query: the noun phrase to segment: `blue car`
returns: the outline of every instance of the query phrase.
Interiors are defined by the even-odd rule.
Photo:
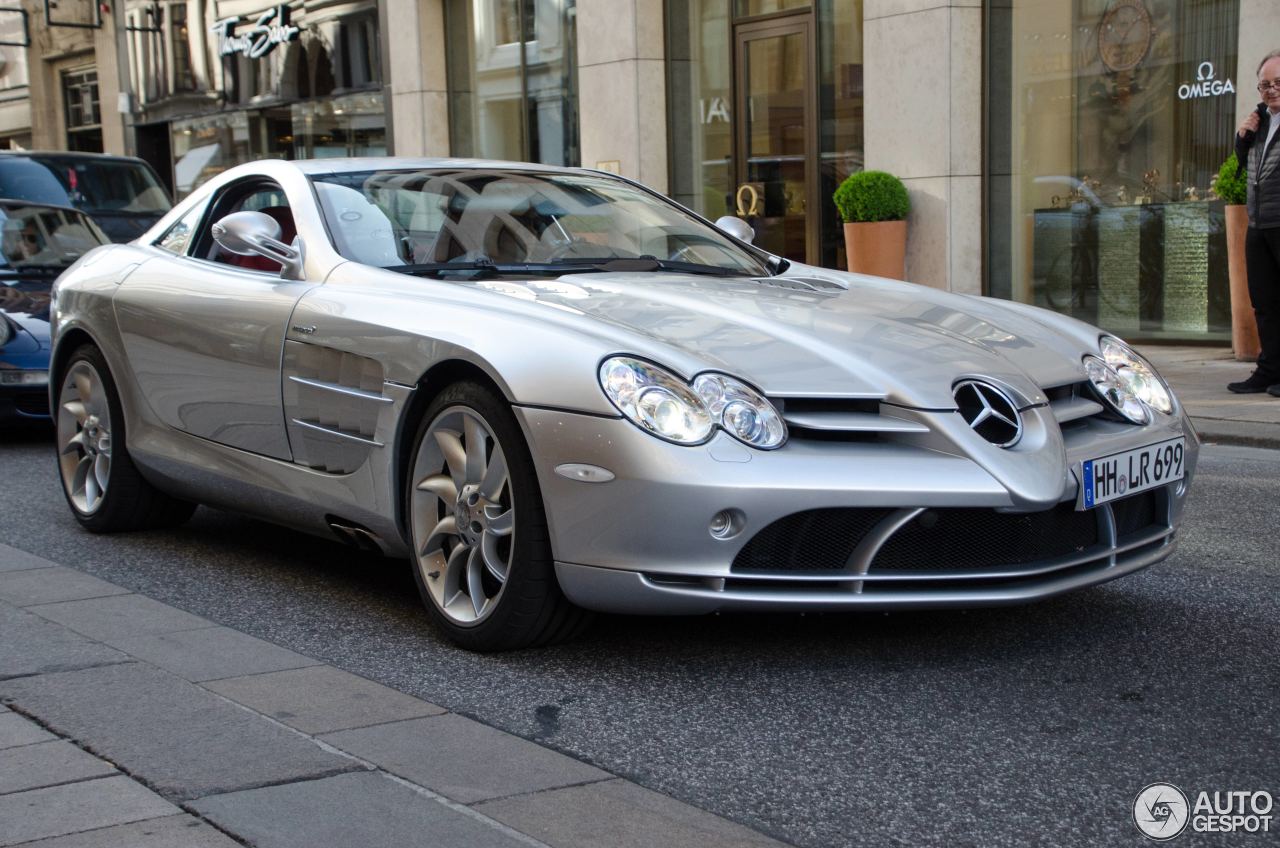
[[[55,279],[82,255],[97,246],[109,243],[109,239],[87,215],[72,208],[12,200],[0,200],[0,427],[26,423],[49,423],[48,379],[50,344],[50,290]]]

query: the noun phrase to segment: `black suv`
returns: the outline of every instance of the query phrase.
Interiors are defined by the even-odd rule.
[[[172,207],[171,200],[150,165],[142,159],[101,154],[62,152],[1,152],[0,157],[0,197],[74,207],[89,215],[113,242],[127,242],[142,234]]]

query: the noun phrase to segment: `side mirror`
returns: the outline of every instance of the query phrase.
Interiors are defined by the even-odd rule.
[[[739,240],[748,243],[752,243],[755,235],[754,229],[745,221],[738,217],[725,215],[717,219],[714,224],[718,229]]]
[[[211,231],[215,240],[221,247],[234,254],[246,256],[261,256],[281,264],[281,277],[294,280],[302,278],[303,256],[301,239],[296,239],[293,247],[280,241],[281,229],[279,222],[270,216],[258,211],[242,211],[227,215],[214,224]]]

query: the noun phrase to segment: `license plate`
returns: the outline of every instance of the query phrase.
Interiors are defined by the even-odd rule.
[[[1182,479],[1185,472],[1185,439],[1181,437],[1137,449],[1083,462],[1081,466],[1083,491],[1079,509],[1090,509],[1100,504]]]

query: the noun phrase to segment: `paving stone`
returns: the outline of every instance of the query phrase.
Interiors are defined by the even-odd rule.
[[[56,740],[0,751],[0,794],[5,794],[106,776],[117,773],[113,766],[89,754],[64,740]]]
[[[129,594],[110,597],[51,604],[30,608],[32,612],[68,627],[90,638],[106,642],[149,634],[213,627],[212,622],[141,595]]]
[[[0,796],[0,845],[11,845],[38,839],[175,814],[179,809],[127,777],[120,776],[40,789]]]
[[[0,679],[9,677],[75,669],[130,660],[127,656],[106,646],[92,642],[64,627],[0,601],[0,645],[5,646],[0,652]]]
[[[537,839],[560,848],[596,848],[606,844],[612,848],[648,848],[655,845],[671,848],[740,848],[784,845],[747,828],[624,780],[616,780],[496,800],[476,805],[475,809]]]
[[[0,713],[0,749],[51,741],[56,740],[56,736],[47,732],[35,723],[24,717],[12,712]]]
[[[373,682],[329,666],[307,668],[229,679],[206,684],[207,688],[311,735],[443,713],[442,708]]]
[[[140,778],[170,799],[182,800],[276,782],[325,776],[363,767],[347,757],[320,749],[314,742],[265,720],[169,673],[136,663],[0,681],[0,696],[38,716],[52,728],[82,744]]]
[[[0,573],[0,599],[19,607],[116,595],[129,594],[128,590],[74,569],[57,567]]]
[[[27,552],[4,544],[0,544],[0,572],[17,571],[22,570],[54,567],[58,564],[33,555]]]
[[[448,807],[382,774],[366,772],[314,781],[262,788],[202,799],[192,805],[202,816],[260,848],[315,848],[319,846],[358,846],[362,848],[404,848],[408,846],[429,846],[437,848],[510,848],[529,844],[478,818]]]
[[[198,682],[317,665],[318,661],[270,643],[225,627],[214,627],[115,640],[114,646],[139,659],[168,670],[188,680]]]
[[[445,796],[464,803],[612,778],[611,774],[522,739],[455,714],[445,715],[331,734],[323,737],[324,741]]]
[[[186,814],[153,819],[86,832],[23,843],[13,848],[243,848],[240,844],[208,824],[192,816]]]

